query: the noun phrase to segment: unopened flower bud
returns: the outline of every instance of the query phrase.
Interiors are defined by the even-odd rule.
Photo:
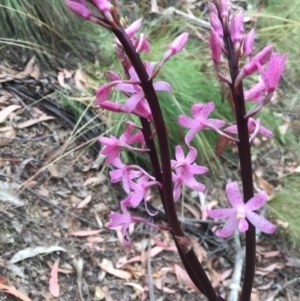
[[[114,6],[107,0],[86,0],[89,2],[93,4],[99,11],[108,22],[113,28],[117,29],[116,19],[117,13],[114,11],[112,10],[115,10]]]
[[[210,22],[213,28],[219,36],[220,37],[222,38],[224,34],[223,32],[223,28],[220,20],[216,14],[214,13],[210,13]]]
[[[227,18],[227,20],[230,12],[230,0],[219,0],[219,12],[222,18]]]
[[[235,81],[235,89],[244,77],[252,74],[258,70],[258,64],[263,65],[268,61],[272,52],[273,46],[271,45],[267,45],[266,47],[262,49],[259,53],[254,56],[249,63],[246,64],[240,72]]]
[[[176,54],[182,50],[185,46],[187,42],[188,38],[188,33],[184,32],[186,33],[184,33],[180,35],[176,38],[173,41],[170,45],[162,60],[159,65],[159,68],[161,68],[164,63],[172,56]]]
[[[251,31],[246,34],[244,39],[243,46],[243,55],[247,57],[251,57],[252,55],[253,48],[255,35],[254,34],[254,29],[251,30]]]
[[[220,38],[214,29],[212,27],[210,35],[210,44],[212,55],[212,59],[215,63],[219,63],[221,61],[222,47],[221,40]]]
[[[215,4],[210,1],[208,1],[207,6],[210,13],[214,13],[214,14],[218,15],[218,11],[216,6],[215,5]]]
[[[74,13],[79,16],[87,20],[89,20],[91,16],[93,16],[92,12],[89,9],[85,0],[69,0],[65,2],[66,6]]]
[[[134,35],[140,28],[142,24],[142,18],[139,19],[134,22],[129,26],[125,29],[125,31],[129,38],[132,38]]]
[[[243,37],[244,30],[243,25],[244,19],[244,15],[242,10],[239,11],[239,12],[233,15],[231,22],[231,29],[230,27],[231,33],[231,37],[234,44],[240,43]]]

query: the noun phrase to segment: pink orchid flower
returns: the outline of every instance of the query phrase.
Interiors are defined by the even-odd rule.
[[[204,105],[200,103],[198,104],[194,104],[191,108],[191,113],[194,119],[187,117],[188,116],[179,115],[178,120],[179,124],[182,126],[190,129],[186,135],[185,140],[186,144],[189,146],[191,141],[196,134],[200,131],[206,129],[217,129],[225,125],[225,121],[216,119],[207,119],[209,115],[213,110],[215,106],[213,102],[210,102]]]
[[[138,179],[136,183],[132,182],[130,184],[130,188],[134,190],[121,202],[123,207],[124,206],[131,206],[135,209],[141,202],[144,199],[145,206],[146,210],[149,215],[153,216],[157,214],[157,212],[153,214],[148,210],[147,203],[147,193],[150,187],[155,186],[163,187],[162,186],[160,182],[154,180],[150,181],[148,180],[150,179],[149,175],[144,175]]]
[[[268,61],[272,53],[273,47],[272,45],[268,45],[265,47],[258,53],[242,68],[237,77],[234,84],[235,88],[236,88],[243,79],[243,78],[252,74],[258,70],[258,64],[263,65]]]
[[[160,227],[152,223],[141,217],[135,216],[131,216],[128,212],[126,207],[125,206],[121,206],[123,213],[124,214],[120,214],[113,211],[112,210],[110,214],[111,222],[106,226],[109,228],[113,228],[121,226],[121,232],[123,237],[123,241],[125,246],[129,246],[130,242],[127,240],[125,238],[128,229],[130,225],[131,224],[135,222],[141,222],[147,225],[155,228],[159,228]]]
[[[268,137],[274,136],[274,134],[269,130],[263,126],[262,126],[258,123],[260,123],[259,117],[258,119],[249,118],[248,121],[248,130],[250,133],[255,131],[258,126],[258,132],[260,132],[263,136]],[[224,129],[224,131],[229,133],[236,134],[238,133],[236,125],[232,125]]]
[[[184,185],[194,190],[201,192],[205,191],[205,185],[198,182],[194,179],[194,174],[202,174],[208,171],[207,167],[200,166],[192,162],[196,159],[197,154],[197,150],[191,146],[189,153],[185,158],[181,145],[177,145],[175,150],[175,154],[176,160],[171,160],[172,169],[174,169],[176,173],[171,175],[174,182],[174,200],[177,201],[181,194],[181,186]]]
[[[126,126],[125,131],[118,140],[115,136],[111,135],[110,138],[104,137],[100,137],[99,136],[98,141],[107,146],[102,150],[101,154],[107,155],[107,158],[104,164],[106,165],[113,162],[113,160],[114,160],[119,157],[120,151],[123,148],[133,151],[142,152],[146,152],[149,150],[142,148],[136,148],[129,145],[132,144],[142,142],[142,147],[144,147],[144,139],[141,131],[140,130],[132,135],[131,136],[132,124],[130,123],[126,123]]]
[[[226,193],[229,201],[233,208],[217,209],[206,209],[208,215],[213,218],[220,219],[227,218],[226,222],[222,229],[217,230],[216,234],[221,237],[226,238],[232,235],[237,227],[240,232],[246,232],[249,226],[248,221],[263,232],[268,234],[272,234],[276,230],[276,226],[264,218],[253,211],[260,209],[264,205],[267,200],[267,195],[264,191],[260,191],[257,195],[250,199],[246,204],[244,203],[236,182],[232,182],[227,184],[226,189]]]
[[[273,53],[271,56],[270,60],[266,69],[267,70],[263,69],[262,65],[258,62],[257,64],[264,83],[266,92],[271,92],[275,91],[277,87],[285,66],[285,62],[288,56],[288,54],[284,54],[281,58],[280,53]]]
[[[109,172],[111,179],[111,183],[116,183],[122,180],[123,184],[124,191],[128,194],[131,192],[130,187],[133,184],[132,179],[139,177],[144,173],[140,170],[140,166],[138,171],[133,168],[137,166],[135,166],[129,165],[129,166],[122,163],[119,157],[115,158],[111,163],[114,167],[118,168]]]
[[[129,97],[124,106],[124,111],[128,113],[134,113],[139,116],[145,117],[145,115],[150,118],[151,112],[149,106],[145,98],[144,92],[140,85],[136,84],[126,83],[121,83],[116,86],[116,88],[125,94],[130,96]],[[158,91],[164,90],[170,92],[172,87],[167,82],[161,81],[153,83],[154,89]],[[156,63],[149,63],[145,62],[145,67],[149,77],[150,78],[153,72],[154,67]],[[139,79],[133,67],[129,69],[130,80],[135,82],[139,82]]]

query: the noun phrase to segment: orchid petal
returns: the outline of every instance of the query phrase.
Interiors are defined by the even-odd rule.
[[[183,115],[179,115],[178,118],[178,123],[182,126],[188,128],[192,128],[198,126],[197,122],[193,119],[189,117]]]
[[[216,219],[222,219],[231,217],[236,215],[236,209],[234,208],[230,208],[212,209],[206,208],[206,211],[209,216]]]
[[[246,210],[246,216],[247,218],[252,224],[263,232],[269,234],[273,234],[276,229],[276,225],[273,224],[261,216],[251,211]]]
[[[186,163],[189,164],[190,164],[196,159],[197,155],[197,151],[194,147],[190,147],[190,150],[185,159]]]
[[[225,223],[222,229],[218,229],[216,232],[216,235],[223,238],[226,238],[232,235],[237,227],[239,222],[239,220],[237,220],[235,216],[230,216]]]
[[[135,109],[137,105],[141,100],[143,97],[143,95],[139,93],[137,94],[135,94],[130,97],[126,102],[124,106],[124,110],[128,113],[131,113]]]
[[[191,113],[194,119],[199,120],[201,118],[202,118],[201,112],[204,107],[204,104],[200,103],[199,103],[192,105],[191,109]]]
[[[158,81],[153,83],[153,86],[156,91],[166,91],[171,92],[172,88],[170,84],[164,81]]]
[[[206,104],[201,111],[201,118],[205,120],[206,120],[210,113],[214,110],[215,106],[216,105],[212,102],[210,102]]]
[[[183,150],[181,146],[179,145],[177,145],[175,149],[175,156],[178,162],[179,161],[183,161],[185,159]]]
[[[227,197],[231,205],[235,208],[238,206],[243,206],[244,204],[241,194],[239,190],[237,182],[231,182],[226,185],[226,191]]]
[[[266,202],[268,197],[265,191],[260,191],[257,195],[250,199],[245,205],[245,209],[248,210],[252,211],[260,209]]]
[[[125,29],[125,31],[129,38],[132,38],[134,35],[140,28],[142,24],[142,18],[141,18],[137,20],[130,25]]]
[[[240,219],[239,218],[238,226],[238,230],[243,233],[244,232],[248,230],[249,226],[247,220],[244,218]]]

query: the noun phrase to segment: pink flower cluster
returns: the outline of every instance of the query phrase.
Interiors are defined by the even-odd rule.
[[[254,102],[258,102],[257,107],[247,114],[248,131],[253,133],[250,138],[250,144],[259,132],[266,137],[273,136],[271,132],[260,124],[260,119],[250,118],[269,102],[277,86],[282,73],[287,55],[281,56],[277,53],[272,53],[272,45],[267,46],[252,58],[254,39],[254,31],[244,34],[243,24],[244,18],[241,10],[231,16],[230,0],[220,0],[208,3],[211,25],[210,44],[214,65],[219,77],[230,85],[233,91],[237,91],[239,85],[245,77],[250,75],[257,71],[261,74],[262,80],[253,87],[244,93],[245,99]],[[143,201],[149,216],[155,216],[147,207],[150,188],[155,186],[162,192],[164,185],[138,165],[127,165],[122,162],[120,154],[122,149],[146,153],[150,151],[146,146],[143,128],[131,122],[127,122],[123,134],[118,138],[114,136],[106,137],[99,137],[99,141],[104,147],[101,153],[107,156],[105,163],[113,165],[113,170],[109,172],[112,183],[122,182],[126,196],[121,202],[122,214],[111,212],[109,228],[120,226],[125,246],[130,243],[125,237],[130,224],[136,222],[142,222],[158,229],[158,226],[141,217],[131,216],[127,207],[135,208]],[[209,129],[237,143],[240,141],[226,134],[238,134],[238,127],[234,125],[226,128],[223,132],[219,129],[226,125],[224,120],[214,119],[208,119],[215,106],[212,101],[206,104],[198,103],[193,105],[191,109],[192,118],[182,115],[178,117],[179,124],[188,129],[185,139],[187,156],[180,145],[176,145],[175,156],[176,160],[171,160],[170,165],[172,171],[173,189],[173,197],[176,202],[180,198],[183,186],[201,192],[205,191],[206,187],[195,179],[195,175],[200,175],[208,171],[207,167],[197,165],[194,161],[197,156],[197,151],[191,144],[192,140],[200,131]],[[125,75],[124,79],[113,71],[106,72],[110,82],[99,87],[96,94],[96,105],[104,109],[117,113],[133,114],[140,117],[142,121],[152,122],[155,113],[151,111],[144,87],[121,42],[122,36],[118,35],[121,40],[115,39],[116,53],[123,67]],[[229,218],[222,229],[216,233],[223,237],[229,237],[237,227],[242,233],[248,229],[248,221],[264,232],[272,233],[276,227],[252,211],[259,209],[266,201],[266,193],[262,192],[244,204],[236,183],[232,182],[227,185],[226,190],[228,198],[233,208],[211,210],[207,210],[208,215],[214,218]],[[143,33],[137,34],[142,24],[142,18],[128,26],[121,23],[112,4],[107,0],[67,0],[66,4],[71,11],[85,19],[93,22],[115,32],[120,30],[127,35],[126,40],[130,41],[136,53],[150,52],[149,42]],[[143,67],[154,90],[171,92],[171,85],[164,81],[153,81],[165,63],[184,48],[187,42],[188,34],[184,32],[172,42],[158,65],[153,62],[143,62]],[[223,53],[228,57],[228,52],[224,47],[224,41],[229,37],[236,54],[237,62],[242,56],[249,59],[234,80],[228,78],[219,71]],[[124,96],[125,100],[119,104],[109,99],[113,89],[120,91]],[[98,9],[100,16],[96,16],[88,7],[88,2]],[[159,128],[152,133],[154,137]],[[267,68],[262,67],[268,63]]]
[[[284,68],[285,62],[288,55],[286,54],[282,56],[278,53],[273,53],[273,45],[268,45],[252,57],[255,36],[254,29],[245,34],[243,25],[244,21],[243,11],[241,10],[233,14],[231,12],[230,1],[225,0],[209,2],[209,6],[211,25],[210,44],[212,57],[217,73],[221,79],[233,85],[236,91],[238,86],[245,77],[259,71],[262,80],[248,90],[244,92],[244,99],[251,102],[256,102],[257,106],[248,113],[246,117],[251,117],[254,115],[270,101],[277,87]],[[236,52],[236,59],[239,60],[241,56],[248,60],[235,79],[233,83],[219,71],[220,62],[223,54],[228,58],[229,55],[224,48],[224,39],[229,37]],[[225,32],[230,34],[225,36]],[[267,64],[265,69],[262,67]]]

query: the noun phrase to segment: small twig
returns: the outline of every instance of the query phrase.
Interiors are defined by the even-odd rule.
[[[157,3],[157,1],[155,0],[151,0],[151,12],[154,13],[159,13],[159,9]]]
[[[8,87],[5,88],[8,90],[10,90],[10,94],[11,92],[14,96],[21,104],[30,115],[33,118],[35,118],[33,114],[30,109],[16,92],[14,92],[14,88]]]
[[[183,12],[173,7],[169,7],[161,14],[165,15],[169,15],[174,14],[178,15],[194,24],[198,25],[204,28],[210,29],[211,27],[210,23],[206,21],[202,20],[198,18]]]
[[[300,281],[300,277],[296,277],[298,278],[295,278],[289,281],[279,288],[278,288],[276,292],[274,292],[274,294],[265,301],[273,301],[276,296],[288,287],[288,286],[297,282]]]
[[[151,301],[155,301],[154,289],[153,284],[152,272],[151,261],[150,253],[151,249],[151,232],[150,235],[148,245],[147,263],[147,266],[148,282],[149,300]],[[152,232],[152,227],[150,231]]]
[[[47,135],[37,138],[23,138],[13,137],[15,138],[10,137],[0,136],[0,139],[13,140],[13,141],[28,142],[38,142],[46,139],[50,137],[54,137],[54,136],[52,133],[51,135]]]
[[[228,297],[228,301],[237,301],[239,296],[239,293],[241,289],[240,282],[241,282],[242,272],[245,255],[245,248],[241,246],[240,239],[240,235],[238,231],[236,231],[234,235],[234,237],[236,252],[235,264],[234,267],[233,274],[230,286],[230,292]]]

